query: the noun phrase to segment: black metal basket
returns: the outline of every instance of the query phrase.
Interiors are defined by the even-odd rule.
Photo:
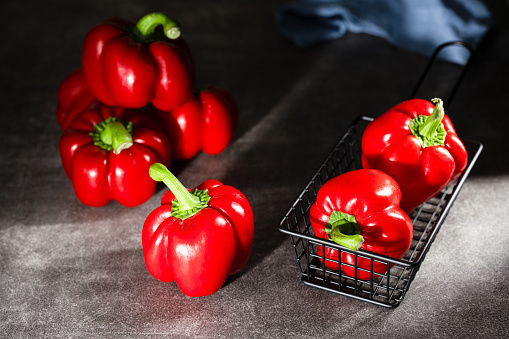
[[[463,140],[468,152],[469,161],[462,175],[435,197],[420,206],[409,215],[413,224],[413,239],[411,247],[404,257],[399,260],[364,250],[354,251],[330,241],[315,236],[309,219],[309,211],[321,186],[330,179],[343,173],[362,168],[360,144],[363,130],[373,118],[363,116],[358,118],[332,150],[319,169],[297,198],[280,223],[279,230],[284,233],[289,234],[301,274],[301,280],[306,285],[387,307],[397,307],[403,299],[423,260],[445,219],[482,149],[482,144],[475,141]],[[355,255],[354,266],[325,257],[325,250],[318,252],[318,246],[338,250],[340,260],[342,251]],[[354,267],[354,271],[364,270],[370,273],[370,280],[363,280],[348,276],[341,271],[342,266]],[[357,267],[357,258],[365,258],[372,262],[370,271]],[[381,263],[387,266],[386,273],[380,274],[373,271],[373,263]],[[433,56],[424,74],[427,74],[430,64],[434,62],[439,50],[452,44],[459,44],[455,42],[440,46]],[[330,269],[323,264],[326,260],[330,263],[336,263],[339,269]],[[450,101],[463,77],[463,73],[449,98]],[[417,86],[421,84],[423,77]]]

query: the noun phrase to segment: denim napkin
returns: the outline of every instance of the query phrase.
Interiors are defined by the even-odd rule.
[[[301,0],[277,9],[275,13],[277,28],[282,35],[292,41],[299,47],[305,48],[322,41],[339,38],[347,32],[356,33],[364,33],[383,38],[397,47],[429,56],[440,44],[452,41],[461,41],[469,43],[474,47],[478,45],[494,22],[486,5],[481,0]],[[457,48],[446,48],[440,54],[440,58],[459,64],[465,64],[469,56],[468,51]]]

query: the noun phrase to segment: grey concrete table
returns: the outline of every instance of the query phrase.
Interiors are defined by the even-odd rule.
[[[509,211],[509,166],[507,128],[509,121],[509,16],[504,2],[488,2],[499,23],[481,45],[449,111],[460,136],[481,141],[485,147],[401,305],[392,310],[303,286],[289,238],[277,230],[278,223],[335,143],[358,115],[377,116],[392,105],[408,98],[428,59],[398,49],[375,37],[354,34],[305,50],[298,50],[277,34],[272,12],[286,1],[88,1],[77,3],[65,1],[3,1],[0,8],[3,17],[0,62],[2,132],[0,138],[0,338],[84,338],[93,337],[138,338],[164,337],[237,338],[313,338],[317,337],[396,338],[454,338],[477,337],[503,338],[509,336]],[[183,183],[189,187],[214,177],[245,192],[253,208],[256,222],[253,249],[248,265],[213,296],[192,299],[183,295],[175,284],[159,283],[147,272],[142,257],[141,228],[147,214],[159,204],[162,188],[146,204],[130,209],[113,202],[102,208],[92,208],[79,204],[60,164],[58,143],[61,132],[55,120],[56,91],[64,77],[79,66],[83,37],[90,27],[113,14],[132,20],[157,9],[179,18],[196,61],[198,85],[213,84],[230,90],[238,101],[241,113],[239,129],[231,146],[217,157],[200,154],[188,162],[175,164],[174,170]],[[435,92],[448,92],[450,81],[434,83]]]

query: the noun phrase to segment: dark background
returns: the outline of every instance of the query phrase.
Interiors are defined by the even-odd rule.
[[[448,110],[460,136],[481,141],[485,147],[400,307],[392,310],[303,286],[289,238],[277,230],[280,220],[329,152],[358,115],[375,116],[409,97],[429,59],[394,47],[381,39],[362,34],[354,34],[301,51],[277,34],[273,11],[289,1],[152,1],[2,1],[0,72],[1,92],[0,179],[0,335],[7,338],[28,337],[74,338],[89,337],[222,337],[243,338],[330,337],[449,338],[509,336],[509,288],[508,219],[509,159],[507,131],[509,122],[509,14],[505,1],[487,1],[497,23],[478,49],[465,78]],[[61,131],[55,120],[56,95],[59,84],[70,72],[79,67],[84,36],[91,27],[111,15],[135,21],[151,11],[162,11],[178,19],[195,59],[198,85],[212,84],[228,89],[238,101],[241,115],[239,129],[231,146],[217,157],[200,154],[189,162],[174,164],[173,171],[186,186],[193,187],[211,177],[240,189],[249,199],[255,215],[255,232],[252,255],[245,269],[211,297],[186,298],[175,284],[158,283],[145,269],[141,245],[141,228],[146,217],[158,204],[164,190],[160,190],[146,204],[130,209],[113,202],[100,209],[80,205],[61,167],[58,144]],[[459,66],[443,63],[421,95],[426,99],[450,94]]]

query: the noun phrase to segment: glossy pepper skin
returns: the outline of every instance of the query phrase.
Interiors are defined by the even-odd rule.
[[[402,194],[401,208],[408,213],[412,212],[416,207],[435,196],[462,173],[467,166],[468,156],[466,149],[456,132],[450,119],[445,113],[441,99],[433,99],[436,105],[429,101],[418,99],[411,99],[403,102],[391,108],[368,125],[362,136],[362,163],[364,168],[373,168],[381,170],[394,178],[400,187]]]
[[[222,152],[231,142],[237,129],[238,121],[238,107],[232,95],[226,90],[216,87],[210,87],[195,94],[194,94],[181,106],[169,112],[159,110],[151,105],[147,109],[147,113],[159,115],[161,121],[161,125],[164,130],[172,146],[174,159],[179,160],[187,160],[192,158],[200,151],[210,155],[216,155]]]
[[[59,87],[57,95],[58,101],[56,111],[56,115],[57,121],[60,127],[65,130],[73,119],[81,112],[88,109],[96,109],[101,105],[90,92],[84,78],[82,69],[79,68],[66,77]]]
[[[108,19],[92,28],[86,36],[83,47],[82,62],[83,73],[91,93],[102,103],[111,106],[119,106],[127,108],[140,108],[145,106],[150,102],[161,110],[171,110],[183,104],[191,95],[194,85],[194,64],[187,46],[180,36],[180,29],[177,23],[161,13],[152,13],[145,16],[136,24],[117,18]],[[158,29],[162,25],[162,31]]]
[[[210,155],[216,155],[220,153],[231,143],[238,125],[238,107],[232,95],[226,90],[216,87],[210,87],[193,95],[181,106],[169,112],[160,110],[149,104],[146,108],[145,114],[147,118],[145,124],[152,122],[150,127],[164,132],[172,148],[172,156],[174,160],[188,160],[195,156],[198,152],[202,151]],[[56,111],[57,122],[63,130],[67,129],[70,123],[77,115],[86,110],[96,110],[105,105],[98,101],[90,92],[83,75],[82,69],[77,69],[64,79],[58,90],[58,103]]]
[[[86,111],[94,111],[105,118],[111,115],[116,116],[120,115],[136,121],[135,124],[145,128],[156,129],[164,132],[158,117],[150,114],[146,114],[140,111],[133,109],[128,109],[120,107],[112,107],[105,105],[100,102],[91,94],[83,75],[81,67],[68,75],[61,84],[58,91],[58,101],[56,111],[56,115],[57,121],[62,130],[68,129],[71,123],[79,115]],[[84,116],[90,116],[90,112]]]
[[[156,184],[150,177],[148,173],[150,165],[156,162],[161,162],[170,165],[171,161],[171,147],[163,133],[150,127],[152,123],[149,117],[140,112],[121,108],[113,108],[103,105],[96,109],[83,110],[69,124],[60,139],[60,155],[65,172],[72,182],[75,193],[79,201],[88,206],[101,207],[114,200],[127,207],[134,207],[147,201],[155,192]]]
[[[372,169],[361,169],[342,174],[329,180],[319,189],[316,200],[312,205],[310,211],[310,219],[315,235],[320,238],[328,239],[355,251],[360,249],[370,251],[397,259],[401,259],[409,249],[412,241],[413,233],[412,223],[408,216],[399,206],[401,195],[397,183],[388,175],[380,171]],[[341,251],[341,268],[346,275],[363,280],[377,277],[369,272],[372,263],[370,259],[358,257],[357,262],[357,271],[353,266],[355,262],[355,255]],[[339,269],[339,264],[330,260],[339,260],[338,250],[326,247],[325,252],[325,266],[335,270]],[[383,274],[387,269],[387,265],[373,260],[373,272]],[[318,255],[323,256],[323,246],[318,246]]]
[[[162,164],[155,164],[150,168],[152,178],[157,181],[162,181],[171,189],[163,195],[160,206],[150,213],[143,226],[142,237],[143,254],[147,269],[154,278],[164,282],[175,282],[185,295],[195,297],[210,295],[218,291],[224,283],[228,275],[234,274],[243,268],[249,257],[252,245],[254,229],[253,213],[248,200],[239,190],[215,180],[207,180],[192,190],[186,189]]]

